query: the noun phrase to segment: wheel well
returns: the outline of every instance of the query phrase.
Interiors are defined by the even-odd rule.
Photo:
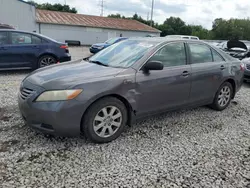
[[[110,94],[112,95],[106,95],[97,99],[91,103],[85,111],[83,115],[81,120],[81,124],[79,125],[83,125],[82,124],[84,116],[90,107],[96,102],[104,98],[109,97],[113,97],[119,99],[125,106],[127,110],[128,116],[128,120],[127,124],[129,125],[131,124],[131,120],[133,111],[133,109],[129,102],[123,97],[119,95],[115,94]],[[82,130],[82,126],[81,127],[81,132]]]
[[[38,57],[38,61],[41,57],[48,55],[54,57],[58,62],[58,57],[55,55],[51,53],[44,53],[46,54],[42,54]]]
[[[234,99],[236,92],[236,84],[234,80],[233,79],[229,79],[224,82],[228,82],[232,85],[233,89],[233,94],[232,99]]]

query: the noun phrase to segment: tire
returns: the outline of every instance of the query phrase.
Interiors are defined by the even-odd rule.
[[[52,57],[54,56],[49,55],[45,55],[41,57],[40,57],[38,61],[38,66],[36,67],[40,68],[51,65],[58,63],[57,62],[56,58]]]
[[[233,89],[232,84],[228,82],[224,82],[220,87],[217,92],[216,94],[213,102],[210,106],[212,109],[219,111],[221,111],[227,108],[229,105],[232,99],[233,93]],[[224,92],[224,94],[221,93]],[[224,102],[221,101],[225,100],[224,101]]]
[[[90,106],[83,118],[82,125],[82,129],[85,137],[93,142],[98,143],[105,143],[110,142],[115,139],[119,137],[124,130],[125,127],[127,122],[128,116],[127,110],[125,106],[119,99],[112,97],[108,97],[99,100]],[[105,110],[103,109],[106,109],[106,116],[105,114]]]

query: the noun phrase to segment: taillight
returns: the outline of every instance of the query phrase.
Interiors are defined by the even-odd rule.
[[[68,49],[68,46],[66,45],[61,45],[60,48],[63,49]]]
[[[241,63],[240,66],[241,71],[244,71],[245,69],[245,64],[243,63]]]

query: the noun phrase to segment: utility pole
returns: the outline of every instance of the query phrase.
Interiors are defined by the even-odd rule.
[[[151,14],[151,20],[150,25],[152,28],[153,24],[153,20],[154,6],[154,0],[152,0]]]
[[[101,0],[101,5],[100,3],[101,11],[101,16],[105,15],[104,14],[104,0]]]
[[[66,0],[63,1],[65,1],[65,5],[67,5],[67,4]]]

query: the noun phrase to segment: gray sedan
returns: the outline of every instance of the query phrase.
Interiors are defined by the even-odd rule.
[[[224,110],[228,105],[242,85],[244,70],[244,64],[212,46],[200,41],[168,39],[162,38],[138,38],[127,40],[113,45],[91,57],[80,62],[66,63],[36,70],[26,77],[21,84],[18,100],[20,111],[27,124],[35,129],[44,133],[63,136],[76,136],[82,133],[91,141],[100,143],[109,142],[117,138],[123,131],[125,126],[133,124],[138,118],[176,109],[209,105],[216,110]]]

